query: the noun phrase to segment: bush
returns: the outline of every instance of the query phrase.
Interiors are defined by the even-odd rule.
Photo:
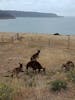
[[[11,88],[4,84],[0,84],[0,100],[12,100],[12,89]]]
[[[54,81],[53,81],[51,85],[51,89],[54,91],[61,91],[61,89],[64,89],[64,91],[67,87],[67,83],[64,81],[60,80],[56,80]]]
[[[69,71],[71,72],[67,73],[68,80],[73,82],[74,84],[75,82],[75,71]]]

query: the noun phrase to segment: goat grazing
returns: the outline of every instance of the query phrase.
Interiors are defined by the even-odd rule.
[[[17,75],[21,72],[25,72],[23,70],[23,64],[19,63],[19,67],[13,69],[11,77],[15,76],[13,75],[19,76]]]
[[[67,61],[66,64],[63,64],[62,67],[65,71],[71,71],[69,70],[74,69],[74,63],[71,61]]]

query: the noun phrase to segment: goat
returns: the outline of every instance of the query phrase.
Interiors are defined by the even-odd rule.
[[[17,77],[20,72],[24,72],[23,69],[23,64],[19,63],[19,67],[15,68],[12,70],[12,74],[11,76],[12,78],[15,74]]]
[[[62,67],[62,69],[66,70],[64,71],[69,71],[71,69],[65,64],[63,64]]]
[[[31,58],[31,61],[36,60],[36,58],[38,58],[40,51],[39,49],[37,52],[38,53],[33,54]]]
[[[72,68],[74,68],[74,63],[72,61],[68,61],[66,64]]]
[[[37,61],[35,60],[36,61],[31,61],[27,63],[26,68],[28,71],[28,68],[32,68],[34,72],[35,70],[36,72],[37,68],[39,73],[41,70],[42,68],[45,73],[45,68],[43,68],[41,64]]]
[[[59,33],[55,33],[52,35],[61,35]]]
[[[71,67],[73,70],[74,68],[75,67],[73,62],[71,61],[67,61],[65,65],[64,63],[62,66],[62,69],[63,67],[65,71],[70,71]]]

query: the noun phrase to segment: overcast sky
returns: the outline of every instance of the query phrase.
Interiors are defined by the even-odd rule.
[[[75,16],[75,0],[0,0],[0,9],[3,10],[14,10],[29,11],[33,11],[44,12],[48,13],[46,12],[50,13],[53,12],[51,13],[55,13],[59,15],[70,16]]]

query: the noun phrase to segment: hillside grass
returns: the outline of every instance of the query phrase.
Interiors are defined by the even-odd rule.
[[[70,48],[68,49],[67,50],[68,43],[67,36],[63,35],[57,36],[47,34],[41,35],[43,34],[21,34],[22,40],[15,40],[16,36],[15,34],[13,35],[10,33],[0,33],[0,36],[4,35],[4,41],[6,41],[6,43],[0,43],[0,82],[3,83],[4,83],[10,86],[14,89],[14,95],[13,99],[15,100],[19,99],[17,100],[75,100],[75,86],[74,82],[70,81],[68,75],[71,72],[66,73],[63,71],[61,69],[62,64],[69,60],[73,61],[75,65],[75,40],[75,36],[71,36]],[[42,72],[38,74],[39,73],[33,73],[32,69],[31,71],[30,69],[28,75],[26,72],[25,66],[30,59],[30,58],[39,48],[41,51],[40,55],[39,56],[38,60],[41,64],[42,66],[46,68],[46,72],[45,74]],[[53,92],[50,90],[51,86],[51,83],[55,80],[61,80],[66,81],[68,85],[68,89],[66,91],[62,91],[58,93],[59,94]],[[25,72],[20,74],[19,73],[19,78],[14,77],[13,80],[10,76],[10,72],[7,71],[12,71],[12,69],[18,66],[19,66],[19,62],[23,63]],[[7,41],[12,37],[10,36],[14,36],[14,40],[13,42]],[[10,77],[5,77],[8,76]]]

